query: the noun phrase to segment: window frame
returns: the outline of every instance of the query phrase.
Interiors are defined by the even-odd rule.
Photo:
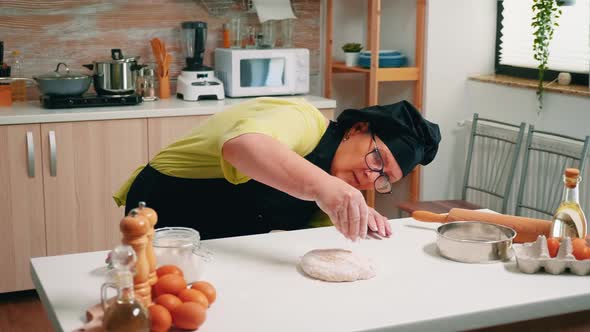
[[[495,73],[498,74],[516,77],[532,79],[538,80],[538,69],[512,66],[500,64],[500,43],[502,24],[502,18],[501,14],[504,8],[502,0],[497,1],[496,26],[495,57]],[[587,86],[589,85],[589,74],[575,73],[570,73],[572,77],[571,84]],[[555,80],[560,72],[548,69],[544,74],[544,81],[548,82]]]

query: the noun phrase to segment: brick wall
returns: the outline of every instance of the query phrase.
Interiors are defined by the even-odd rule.
[[[180,22],[193,20],[207,21],[209,30],[205,64],[211,64],[212,54],[215,47],[221,47],[221,32],[222,24],[228,22],[228,16],[211,16],[199,0],[139,0],[117,1],[82,0],[13,0],[0,2],[0,40],[4,40],[5,50],[5,60],[11,50],[19,49],[25,57],[25,76],[29,77],[54,70],[58,62],[65,62],[74,70],[90,73],[80,65],[97,60],[110,57],[110,48],[120,48],[125,55],[140,55],[140,63],[155,63],[149,42],[151,38],[157,37],[163,40],[174,59],[170,69],[171,77],[177,76],[184,63],[180,41]],[[320,17],[320,0],[292,0],[294,11],[298,18],[295,23],[294,47],[310,48],[311,57],[311,76],[319,75]],[[257,24],[256,13],[248,14],[248,21]]]

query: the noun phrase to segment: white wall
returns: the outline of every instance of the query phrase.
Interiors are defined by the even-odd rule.
[[[466,145],[464,127],[458,127],[456,122],[472,118],[473,112],[478,112],[480,116],[518,124],[522,121],[534,124],[537,128],[578,136],[590,135],[590,98],[585,98],[546,92],[544,111],[539,117],[536,113],[535,91],[467,80],[468,76],[493,73],[494,69],[494,59],[497,0],[428,0],[427,4],[425,72],[425,92],[423,106],[426,118],[439,124],[443,138],[436,159],[423,169],[421,194],[423,199],[459,199]],[[415,0],[382,0],[382,14],[381,39],[382,49],[398,49],[409,55],[412,64],[414,59]],[[334,44],[336,57],[343,57],[339,48],[345,41],[364,40],[366,33],[365,25],[366,1],[335,0]],[[336,74],[334,78],[334,96],[338,101],[338,109],[364,106],[364,80],[360,74]],[[381,86],[379,91],[381,104],[392,103],[404,98],[411,100],[412,89],[409,83],[388,83]],[[402,183],[396,187],[398,194],[388,198],[378,197],[377,208],[390,217],[396,217],[395,202],[407,196],[407,183]]]
[[[430,0],[428,14],[426,73],[426,86],[424,108],[428,119],[440,124],[443,139],[438,156],[432,164],[425,168],[423,175],[422,199],[445,199],[460,198],[461,176],[463,172],[466,146],[464,129],[457,126],[457,122],[471,118],[474,112],[478,112],[480,116],[518,124],[522,121],[535,125],[536,128],[581,137],[590,134],[590,98],[546,92],[544,99],[544,109],[541,115],[537,116],[535,90],[525,89],[472,81],[465,79],[471,75],[492,73],[494,68],[496,0]]]
[[[472,83],[467,80],[467,76],[494,72],[496,0],[433,0],[428,2],[426,56],[424,111],[428,119],[440,125],[442,139],[436,159],[431,164],[424,168],[421,191],[422,199],[451,199],[460,197],[460,186],[464,164],[465,136],[462,128],[457,127],[456,122],[470,118],[473,112],[480,109],[468,107],[467,86]],[[499,99],[497,95],[487,101],[493,103],[495,99]]]

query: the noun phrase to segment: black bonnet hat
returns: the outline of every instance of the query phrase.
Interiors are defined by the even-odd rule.
[[[349,128],[357,122],[368,122],[372,131],[386,144],[396,159],[405,177],[409,174],[417,164],[427,165],[433,160],[437,152],[439,143],[441,139],[439,126],[426,120],[412,104],[405,100],[394,104],[372,106],[358,110],[350,109],[343,111],[337,119],[338,124],[345,128]]]

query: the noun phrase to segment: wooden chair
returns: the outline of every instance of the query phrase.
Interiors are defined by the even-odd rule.
[[[523,163],[516,205],[516,215],[545,219],[551,218],[561,201],[563,189],[563,175],[566,167],[578,167],[582,176],[582,185],[589,180],[583,178],[590,142],[590,136],[581,139],[555,133],[537,130],[531,125],[528,130]]]
[[[525,123],[521,122],[519,126],[490,119],[480,118],[476,112],[473,117],[462,190],[461,200],[449,200],[404,202],[397,205],[401,217],[403,211],[411,213],[417,210],[424,210],[442,214],[453,208],[476,209],[484,207],[496,210],[503,213],[507,211],[508,198],[510,194],[518,157],[524,136]],[[502,207],[492,206],[492,199]]]

